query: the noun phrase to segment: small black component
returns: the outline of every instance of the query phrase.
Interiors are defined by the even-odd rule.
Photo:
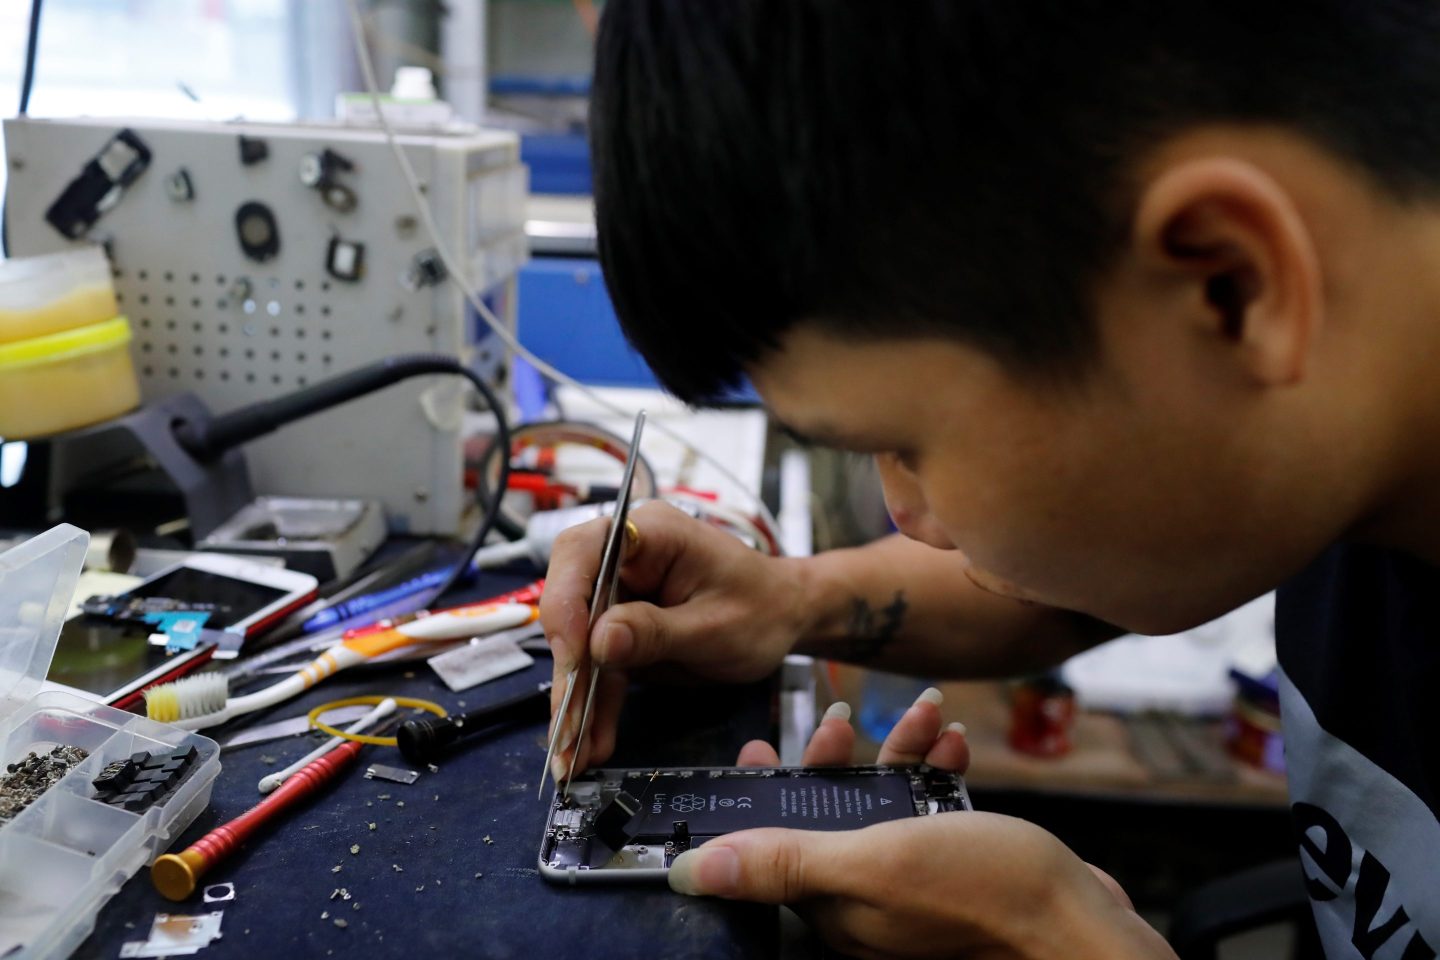
[[[173,173],[166,181],[166,190],[171,199],[178,202],[187,202],[193,200],[195,195],[193,183],[188,170],[182,167]]]
[[[262,139],[249,137],[242,134],[238,137],[240,159],[243,166],[251,166],[259,163],[267,159],[269,155],[268,142]]]
[[[126,759],[114,761],[93,782],[96,790],[93,799],[134,812],[140,812],[161,801],[184,779],[198,757],[198,751],[193,745],[182,748],[154,753],[139,752]]]
[[[352,171],[355,166],[353,162],[327,147],[318,153],[310,153],[302,157],[299,172],[299,179],[304,186],[317,190],[325,204],[338,212],[347,213],[356,208],[359,198],[349,187],[339,182],[338,177],[339,173]]]
[[[626,828],[640,808],[640,802],[634,796],[622,790],[596,815],[594,822],[594,836],[612,850],[619,850],[634,836],[634,832]]]
[[[259,262],[270,260],[279,252],[280,238],[276,219],[269,207],[257,201],[251,201],[244,204],[236,211],[235,220],[238,239],[244,253],[249,259]]]
[[[134,780],[140,768],[133,759],[124,759],[114,761],[106,766],[91,783],[98,792],[114,792],[122,790]]]
[[[333,179],[340,172],[348,172],[354,169],[354,163],[331,149],[325,148],[321,152],[307,154],[302,157],[299,174],[301,183],[307,187],[316,188]]]
[[[166,785],[162,782],[143,779],[139,779],[124,789],[122,796],[126,797],[137,796],[152,798],[158,797],[164,790]]]
[[[401,278],[402,287],[412,292],[426,286],[437,285],[445,279],[448,274],[443,261],[435,249],[427,249],[417,253]]]
[[[332,236],[328,248],[326,258],[326,270],[333,278],[346,282],[356,282],[363,276],[365,244],[343,240],[338,236]]]
[[[71,181],[46,212],[45,219],[63,235],[71,239],[81,238],[101,216],[119,202],[124,192],[149,166],[152,158],[151,150],[132,130],[122,129],[110,139],[100,151],[84,165],[80,174]]]
[[[691,848],[692,842],[688,821],[684,820],[672,821],[672,830],[664,845],[664,863],[667,868],[671,866],[675,857]]]

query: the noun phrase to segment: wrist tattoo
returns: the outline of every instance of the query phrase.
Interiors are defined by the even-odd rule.
[[[821,656],[853,662],[863,662],[878,656],[898,635],[909,607],[903,591],[897,590],[889,604],[876,611],[865,598],[857,597],[853,599],[845,636],[838,640],[805,645]]]

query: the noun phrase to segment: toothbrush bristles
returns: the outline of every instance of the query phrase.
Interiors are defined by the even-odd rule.
[[[228,683],[223,674],[209,673],[185,678],[150,689],[144,693],[147,715],[150,719],[169,723],[210,715],[224,709],[228,695]]]

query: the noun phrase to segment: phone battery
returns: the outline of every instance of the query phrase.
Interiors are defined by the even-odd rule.
[[[642,819],[631,825],[639,836],[670,835],[674,821],[687,821],[691,835],[714,836],[755,827],[782,826],[825,831],[850,830],[885,821],[908,818],[917,815],[909,781],[905,777],[811,772],[801,776],[662,776],[629,781],[626,789],[640,797]]]

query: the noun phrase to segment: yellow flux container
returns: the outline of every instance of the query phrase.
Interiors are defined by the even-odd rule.
[[[108,261],[100,247],[88,247],[53,254],[0,261],[0,344],[43,337],[66,330],[100,323],[116,316],[118,309]]]
[[[129,349],[131,334],[128,319],[122,316],[99,323],[10,343],[0,343],[0,438],[7,440],[33,439],[101,422],[127,412],[140,405],[139,389]]]

